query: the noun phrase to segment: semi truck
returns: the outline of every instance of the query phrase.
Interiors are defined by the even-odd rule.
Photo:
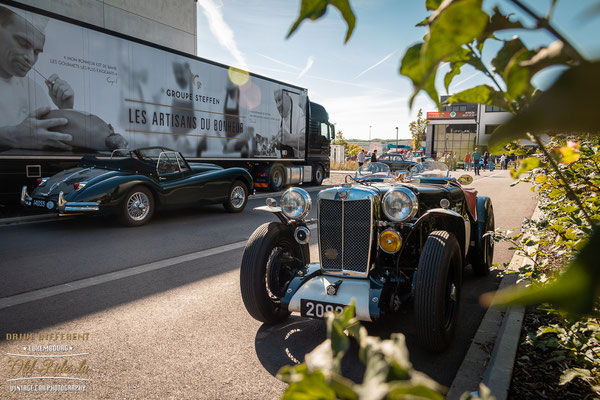
[[[245,167],[253,175],[255,188],[276,191],[289,184],[311,183],[319,185],[329,174],[330,141],[334,139],[335,130],[324,107],[309,100],[307,89],[171,49],[8,0],[0,0],[0,30],[7,39],[0,46],[13,55],[0,63],[0,155],[0,201],[17,201],[22,185],[34,186],[37,180],[74,166],[85,153],[108,158],[115,149],[130,149],[149,146],[160,146],[181,152],[188,160],[213,163],[225,167]]]

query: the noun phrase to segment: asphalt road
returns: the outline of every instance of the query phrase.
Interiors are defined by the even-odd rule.
[[[253,320],[244,309],[239,290],[239,266],[245,242],[255,228],[263,222],[274,220],[273,216],[251,208],[264,204],[264,199],[253,199],[244,213],[237,215],[228,214],[219,206],[160,213],[149,225],[138,228],[122,228],[114,221],[88,217],[15,225],[0,226],[0,350],[2,356],[0,397],[22,397],[23,393],[10,392],[10,387],[24,381],[8,381],[14,374],[7,365],[15,357],[7,354],[51,354],[31,352],[26,346],[54,344],[73,346],[71,353],[84,355],[69,358],[77,366],[84,358],[89,368],[83,381],[75,381],[87,386],[85,392],[77,394],[77,398],[199,398],[270,399],[280,397],[286,386],[274,377],[280,366],[299,361],[326,337],[324,322],[292,316],[286,323],[270,327]],[[370,333],[387,337],[393,331],[405,332],[413,365],[446,386],[450,385],[484,313],[478,302],[479,295],[494,289],[500,281],[493,275],[477,279],[469,271],[464,276],[462,309],[455,342],[451,349],[440,355],[427,354],[415,344],[410,312],[388,325],[369,325]],[[526,185],[508,186],[512,182],[506,171],[487,171],[470,186],[493,199],[497,226],[507,229],[518,227],[522,219],[532,215],[536,201]],[[345,373],[354,380],[360,379],[363,371],[355,353],[350,353],[343,363]],[[38,333],[88,333],[87,340],[39,339]],[[513,254],[506,244],[496,246],[495,262],[508,262]],[[33,340],[8,340],[7,334],[34,333]],[[28,398],[48,398],[61,393],[28,393]],[[310,256],[316,261],[317,253],[313,243]]]

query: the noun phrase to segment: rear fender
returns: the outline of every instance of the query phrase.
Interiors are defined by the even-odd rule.
[[[132,187],[140,185],[149,189],[152,193],[158,205],[160,202],[160,196],[157,190],[156,185],[152,185],[148,178],[141,176],[115,176],[92,185],[87,185],[84,188],[69,195],[67,201],[101,201],[102,206],[111,207],[117,207]]]

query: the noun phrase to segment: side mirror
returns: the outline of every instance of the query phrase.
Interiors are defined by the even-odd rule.
[[[458,178],[458,182],[462,185],[468,185],[472,183],[473,182],[473,178],[471,175],[465,174],[463,175],[462,175]]]

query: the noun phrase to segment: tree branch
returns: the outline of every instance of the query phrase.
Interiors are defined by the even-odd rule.
[[[499,91],[504,92],[504,91],[496,80],[492,74],[485,65],[481,56],[477,54],[475,50],[469,42],[467,46],[476,57],[478,57],[481,62],[481,64],[485,70],[485,74],[492,80],[498,89]]]
[[[571,43],[559,32],[551,25],[548,19],[541,17],[536,14],[528,7],[521,2],[521,0],[508,0],[511,2],[535,20],[539,28],[543,28],[549,32],[562,42],[567,48],[571,54],[573,56],[581,63],[586,63],[587,61]]]
[[[535,141],[538,145],[548,161],[557,173],[559,177],[563,182],[564,186],[568,193],[576,203],[584,215],[585,219],[592,228],[594,226],[594,222],[591,218],[581,202],[581,200],[575,193],[569,184],[569,182],[564,175],[560,169],[558,165],[554,159],[549,153],[547,149],[541,139],[537,134],[529,133],[529,134]]]

